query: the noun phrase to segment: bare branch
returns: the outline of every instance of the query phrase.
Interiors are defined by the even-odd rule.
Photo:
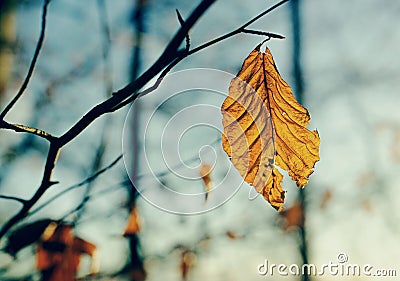
[[[26,200],[25,200],[21,198],[12,196],[0,195],[0,199],[11,200],[13,200],[19,202],[23,204],[26,203]]]
[[[186,38],[186,46],[185,50],[188,51],[189,51],[190,47],[190,38],[189,33],[187,33]],[[178,9],[176,9],[176,11],[179,23],[182,25],[184,24],[184,21]]]
[[[264,16],[277,8],[285,3],[289,1],[290,0],[282,0],[276,4],[259,14],[241,26],[235,30],[231,32],[221,36],[202,45],[189,51],[187,55],[190,55],[208,47],[224,40],[240,33],[243,33],[246,28],[250,25],[258,20]]]
[[[136,93],[138,94],[133,95],[124,101],[109,110],[112,112],[116,111],[129,104],[138,98],[148,94],[152,92],[158,88],[162,81],[165,77],[172,69],[174,67],[181,61],[181,58],[178,58],[174,61],[164,69],[157,79],[155,83],[151,86],[143,91]]]
[[[69,142],[79,134],[96,119],[106,113],[110,112],[110,110],[141,88],[173,61],[180,55],[178,49],[181,43],[185,38],[187,32],[197,21],[203,14],[216,0],[203,0],[195,9],[167,46],[157,61],[144,73],[134,81],[130,83],[125,87],[114,93],[113,93],[112,97],[96,106],[85,115],[70,129],[63,135],[59,138],[62,146]]]
[[[285,38],[283,35],[267,32],[256,30],[247,29],[243,29],[243,33],[252,34],[263,36],[266,36],[270,38],[282,39],[286,39]]]
[[[152,92],[153,91],[158,88],[164,78],[172,69],[175,66],[186,57],[198,52],[204,49],[238,34],[242,33],[246,33],[260,35],[268,36],[271,38],[276,38],[281,39],[285,38],[284,36],[272,33],[264,32],[266,33],[246,29],[248,26],[267,14],[274,10],[290,0],[284,0],[262,12],[235,30],[219,37],[201,45],[189,51],[188,49],[180,53],[174,61],[169,64],[159,76],[157,80],[153,85],[141,92],[135,94],[131,96],[124,101],[112,108],[110,111],[111,112],[115,111],[129,104],[138,98]]]
[[[6,129],[13,130],[16,132],[22,132],[32,134],[38,136],[47,140],[51,142],[52,141],[56,139],[55,137],[48,133],[42,130],[35,128],[30,127],[23,125],[15,124],[11,124],[3,120],[0,120],[0,128],[2,129]]]
[[[47,13],[47,9],[50,2],[50,0],[44,0],[43,8],[42,13],[42,19],[40,35],[37,43],[36,47],[28,72],[22,85],[18,92],[8,105],[6,107],[0,115],[0,120],[3,120],[4,118],[7,114],[21,97],[26,89],[29,83],[31,77],[33,73],[41,48],[42,48],[45,36],[46,21]]]
[[[58,145],[54,141],[50,146],[45,166],[41,184],[31,199],[27,200],[23,205],[19,212],[6,222],[3,226],[0,231],[0,238],[4,236],[8,231],[8,230],[25,217],[28,212],[36,202],[37,202],[50,186],[56,184],[56,182],[51,181],[51,176],[53,172],[54,168],[60,149]]]
[[[39,206],[30,212],[29,211],[29,215],[32,215],[36,213],[42,209],[55,200],[67,193],[73,190],[86,185],[93,182],[94,181],[101,175],[112,168],[121,160],[123,156],[121,155],[120,155],[108,165],[82,181],[67,188],[66,189],[50,198]]]
[[[88,184],[92,183],[100,176],[106,172],[114,167],[124,156],[121,154],[109,164],[89,177],[76,184],[72,185],[61,192],[56,194],[52,197],[30,212],[29,211],[28,217],[36,213],[44,208],[52,202],[71,191],[84,186]],[[181,163],[177,165],[166,170],[153,173],[145,174],[140,174],[136,176],[130,180],[125,180],[117,184],[113,185],[106,189],[91,195],[90,194],[90,198],[97,197],[104,193],[107,193],[117,189],[122,186],[124,186],[131,183],[131,180],[137,180],[149,176],[154,176],[160,178],[170,174],[171,170],[179,169],[186,164]],[[184,163],[193,163],[201,159],[196,155],[186,160],[185,159]],[[220,142],[222,138],[218,138],[209,144],[210,146],[214,146]],[[78,208],[74,208],[74,211],[78,211],[81,207]],[[87,195],[84,197],[89,197]],[[87,201],[87,199],[84,200]]]
[[[219,37],[189,51],[179,51],[179,45],[186,37],[188,31],[205,11],[215,0],[203,0],[200,5],[196,8],[184,23],[165,49],[160,57],[146,72],[137,79],[122,89],[114,93],[111,98],[97,105],[91,110],[68,131],[59,139],[63,145],[67,143],[86,128],[92,122],[103,114],[114,111],[122,107],[121,102],[124,105],[128,104],[137,98],[150,92],[157,88],[164,76],[179,62],[186,57],[210,46],[245,31],[248,26],[290,0],[283,0],[261,13],[235,30],[229,33]],[[155,76],[166,67],[168,71],[163,71],[159,77],[155,85],[144,91],[139,93],[135,93],[140,89]]]

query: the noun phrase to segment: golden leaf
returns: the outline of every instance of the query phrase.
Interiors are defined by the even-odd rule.
[[[276,67],[270,50],[266,47],[265,53],[260,51],[261,43],[253,50],[245,60],[239,74],[230,82],[229,93],[221,108],[223,118],[224,134],[222,138],[223,148],[230,158],[232,162],[246,182],[250,183],[275,208],[280,210],[284,201],[285,194],[280,184],[282,176],[275,167],[276,165],[287,171],[299,187],[304,187],[307,182],[315,164],[319,159],[319,146],[320,140],[317,131],[310,131],[306,128],[310,119],[309,112],[296,101],[289,86],[281,77]]]

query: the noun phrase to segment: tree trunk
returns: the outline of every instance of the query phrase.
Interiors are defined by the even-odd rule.
[[[303,105],[304,99],[304,87],[303,74],[301,64],[301,21],[300,4],[300,0],[290,0],[291,15],[291,19],[293,34],[293,51],[292,55],[293,65],[294,87],[294,92],[296,96],[299,103]],[[306,228],[306,224],[304,224],[299,227],[299,250],[302,264],[309,264],[308,249],[308,245]],[[306,198],[306,189],[301,188],[303,189],[299,189],[298,198],[300,205],[302,209],[302,213],[305,222],[305,220],[307,203]],[[310,281],[310,276],[306,271],[301,278],[302,281]]]
[[[138,77],[141,65],[141,57],[142,35],[144,31],[144,14],[146,6],[146,0],[136,0],[132,16],[132,25],[134,33],[134,37],[135,43],[132,54],[131,73],[131,81],[135,80]],[[140,122],[140,101],[139,99],[134,102],[133,108],[132,132],[131,137],[133,153],[132,175],[131,180],[134,186],[130,186],[129,211],[131,212],[136,206],[136,201],[138,194],[136,187],[135,179],[139,171],[139,148],[140,144],[138,135]],[[135,233],[128,236],[129,242],[130,256],[129,269],[131,281],[140,281],[145,280],[146,274],[143,265],[143,260],[141,255],[140,242],[138,235]]]

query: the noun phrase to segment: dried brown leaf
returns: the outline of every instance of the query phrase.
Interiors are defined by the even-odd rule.
[[[92,274],[93,272],[95,259],[94,258],[96,249],[95,245],[78,237],[75,237],[72,232],[73,228],[71,225],[60,224],[47,236],[42,236],[42,241],[38,244],[37,259],[37,268],[42,272],[42,280],[53,281],[57,280],[74,281],[80,261],[80,256],[83,254],[87,254],[92,257]]]
[[[309,112],[296,101],[289,86],[280,76],[273,59],[270,51],[267,47],[264,53],[260,51],[261,43],[253,50],[245,60],[239,73],[231,82],[228,95],[221,108],[223,118],[224,134],[222,138],[223,148],[230,158],[232,162],[246,182],[250,183],[275,208],[280,210],[284,201],[285,194],[281,186],[282,176],[275,167],[276,165],[287,171],[299,187],[304,187],[307,182],[315,164],[319,159],[319,148],[320,140],[317,131],[309,131],[306,127],[310,120]]]

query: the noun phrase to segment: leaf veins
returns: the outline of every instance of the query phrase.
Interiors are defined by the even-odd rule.
[[[310,131],[305,127],[309,124],[310,116],[307,110],[296,101],[289,86],[282,78],[277,69],[270,50],[266,47],[265,53],[260,51],[261,43],[253,50],[245,60],[239,73],[230,83],[229,94],[221,108],[223,118],[224,134],[222,138],[223,148],[230,158],[232,162],[246,182],[250,183],[275,208],[280,210],[284,202],[285,193],[282,189],[281,182],[283,177],[274,166],[278,166],[287,172],[300,188],[305,186],[316,162],[319,160],[319,148],[320,140],[317,131]]]

